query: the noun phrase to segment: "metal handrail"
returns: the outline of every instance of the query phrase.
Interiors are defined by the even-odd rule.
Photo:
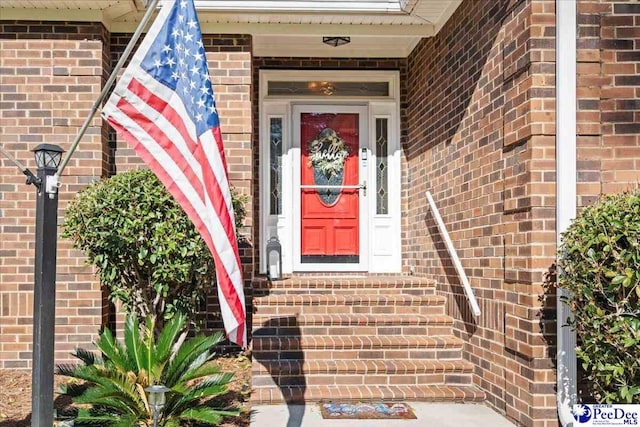
[[[453,244],[433,198],[428,190],[426,196],[438,226],[440,232],[444,240],[456,270],[464,287],[465,293],[470,304],[474,315],[478,317],[481,313],[477,300],[474,294],[469,281]]]

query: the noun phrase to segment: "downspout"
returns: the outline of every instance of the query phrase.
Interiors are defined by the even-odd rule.
[[[555,0],[556,10],[556,237],[558,248],[561,242],[561,233],[567,229],[577,214],[576,205],[577,201],[576,180],[577,173],[576,160],[576,50],[576,0]],[[569,307],[560,300],[569,293],[565,290],[557,289],[557,403],[558,417],[563,427],[573,426],[574,420],[571,406],[577,402],[576,386],[577,382],[576,341],[576,333],[564,324],[572,315]]]

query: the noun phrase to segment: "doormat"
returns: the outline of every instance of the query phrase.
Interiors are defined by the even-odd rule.
[[[353,404],[347,403],[321,403],[319,408],[324,419],[415,419],[417,418],[410,406],[404,403],[357,403]]]

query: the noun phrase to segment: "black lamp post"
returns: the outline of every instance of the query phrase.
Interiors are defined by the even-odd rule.
[[[64,151],[60,146],[49,144],[40,144],[34,150],[37,167],[37,179],[29,179],[37,187],[35,251],[34,292],[33,335],[32,401],[32,427],[51,427],[53,423],[53,394],[55,315],[55,289],[56,265],[58,189],[52,178],[57,171]]]

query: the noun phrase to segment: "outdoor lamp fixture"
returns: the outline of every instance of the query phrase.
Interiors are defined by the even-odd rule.
[[[53,426],[54,347],[55,341],[55,307],[56,295],[55,284],[56,274],[58,187],[53,184],[53,175],[57,173],[64,150],[60,146],[49,144],[40,144],[33,150],[37,167],[37,178],[26,167],[23,171],[28,178],[26,183],[35,185],[37,189],[36,206],[34,285],[32,396],[32,426]]]
[[[51,144],[40,144],[32,150],[34,152],[35,160],[38,170],[39,183],[45,182],[45,191],[51,199],[55,193],[57,195],[57,189],[52,178],[46,178],[53,176],[57,171],[62,159],[63,149],[59,146]],[[44,176],[41,176],[40,170],[44,171]]]
[[[323,43],[335,47],[341,46],[350,43],[350,37],[346,36],[323,36]]]
[[[321,93],[325,95],[330,96],[334,94],[336,90],[334,83],[324,81],[322,82],[311,81],[313,82],[309,82],[307,86],[309,90],[315,93]]]
[[[267,273],[269,280],[276,280],[282,278],[282,247],[277,237],[271,237],[267,243],[266,247],[267,261]]]
[[[157,384],[148,387],[144,390],[149,393],[148,402],[152,410],[153,420],[153,427],[158,427],[158,422],[159,414],[166,402],[166,396],[165,394],[172,390],[161,384]]]
[[[62,159],[62,153],[65,151],[59,146],[51,144],[39,144],[36,148],[32,150],[34,152],[36,164],[38,168],[51,167],[57,169]]]

